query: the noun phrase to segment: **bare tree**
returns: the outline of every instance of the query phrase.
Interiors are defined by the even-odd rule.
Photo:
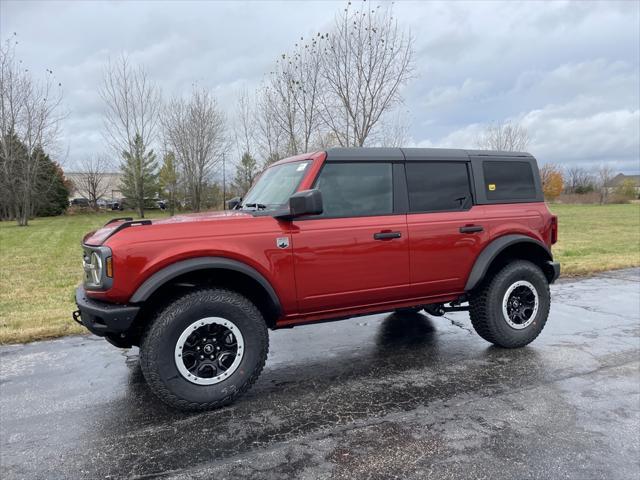
[[[296,44],[291,53],[282,54],[268,78],[266,83],[258,92],[265,115],[260,119],[266,122],[265,129],[269,129],[269,140],[277,137],[283,154],[292,155],[310,150],[314,137],[318,135],[318,130],[320,123],[319,100],[321,88],[319,38],[313,38],[307,42],[301,37],[300,42]]]
[[[596,177],[597,185],[600,195],[600,204],[604,204],[607,203],[609,196],[609,191],[611,187],[610,183],[614,175],[613,170],[611,166],[607,164],[601,164],[597,169],[595,173]]]
[[[400,100],[400,88],[407,83],[412,75],[413,41],[410,33],[400,27],[392,12],[392,7],[371,7],[364,1],[360,10],[352,10],[350,6],[337,16],[333,28],[327,37],[322,57],[322,72],[325,94],[322,98],[322,116],[325,123],[335,136],[341,146],[363,146],[372,132],[379,123],[384,113],[393,108]]]
[[[234,128],[237,150],[242,153],[246,152],[250,155],[254,154],[255,147],[256,125],[256,119],[254,113],[254,106],[246,88],[242,88],[239,95]]]
[[[286,142],[282,131],[273,119],[272,114],[272,105],[273,99],[270,97],[271,93],[267,88],[263,86],[257,95],[256,112],[256,124],[255,137],[259,155],[263,158],[263,163],[267,165],[277,160],[284,154],[286,150],[284,146]]]
[[[270,85],[275,101],[273,105],[275,117],[283,120],[281,127],[288,138],[288,146],[291,154],[309,151],[320,124],[320,94],[323,87],[321,73],[321,44],[325,39],[324,35],[318,34],[306,42],[303,36],[294,46],[292,52],[282,55],[271,75],[271,81]]]
[[[73,182],[76,189],[80,192],[88,199],[91,206],[96,210],[98,209],[98,201],[110,190],[111,186],[109,181],[108,170],[109,161],[107,157],[103,155],[97,155],[93,156],[87,156],[80,162],[81,172],[75,176]]]
[[[47,69],[46,79],[39,81],[34,80],[30,72],[15,56],[15,41],[8,40],[0,48],[0,185],[3,191],[2,202],[6,202],[20,226],[26,226],[33,209],[33,200],[41,183],[38,178],[43,158],[56,140],[59,133],[59,125],[63,115],[60,111],[62,96],[61,84],[55,81],[52,70]]]
[[[378,134],[374,136],[376,145],[383,147],[390,147],[394,148],[406,146],[409,140],[409,132],[408,113],[401,110],[392,112],[383,119],[382,124],[383,127]]]
[[[148,78],[148,74],[143,67],[136,67],[131,64],[127,56],[123,55],[115,60],[110,60],[104,72],[103,83],[99,92],[106,106],[104,122],[106,139],[112,147],[117,155],[121,156],[124,152],[132,153],[137,134],[142,139],[142,143],[145,150],[150,148],[156,139],[157,129],[161,104],[161,94],[157,85]]]
[[[577,166],[566,168],[566,173],[565,177],[566,183],[565,188],[568,193],[585,193],[592,190],[594,181],[593,177],[589,171],[584,168]]]
[[[493,123],[486,126],[485,130],[477,140],[476,143],[479,148],[488,150],[505,151],[526,151],[529,140],[528,133],[525,127],[521,125],[507,121],[500,123]]]
[[[162,121],[166,142],[175,154],[184,180],[187,184],[192,208],[198,212],[203,204],[206,184],[221,161],[228,147],[226,135],[226,127],[225,116],[219,108],[215,99],[209,92],[204,89],[194,87],[189,99],[176,98],[171,101],[165,110]]]

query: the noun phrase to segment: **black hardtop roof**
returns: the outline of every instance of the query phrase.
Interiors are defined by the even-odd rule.
[[[513,152],[482,150],[450,149],[438,148],[395,148],[373,147],[355,147],[347,148],[340,147],[327,149],[327,161],[431,161],[443,160],[468,161],[470,157],[484,156],[514,158],[515,157],[532,157],[529,153],[521,152]]]

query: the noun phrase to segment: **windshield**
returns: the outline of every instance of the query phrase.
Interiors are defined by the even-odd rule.
[[[294,193],[301,181],[308,166],[312,162],[308,161],[294,162],[286,163],[268,168],[260,177],[256,183],[247,194],[242,203],[242,208],[262,209],[278,207],[287,204],[290,196]]]

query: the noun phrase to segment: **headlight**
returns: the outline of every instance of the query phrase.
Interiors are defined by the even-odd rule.
[[[84,276],[84,282],[85,288],[92,290],[104,290],[110,288],[112,283],[112,275],[111,252],[109,248],[104,246],[94,247],[84,246],[83,262]],[[105,264],[107,267],[105,271]]]
[[[96,252],[93,252],[90,257],[89,272],[92,282],[97,285],[101,284],[102,274],[102,260]]]

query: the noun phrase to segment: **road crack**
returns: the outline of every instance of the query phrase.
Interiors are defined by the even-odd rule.
[[[450,318],[445,315],[442,316],[451,323],[451,325],[455,326],[466,331],[470,334],[474,333],[472,329],[466,326],[461,322]]]

